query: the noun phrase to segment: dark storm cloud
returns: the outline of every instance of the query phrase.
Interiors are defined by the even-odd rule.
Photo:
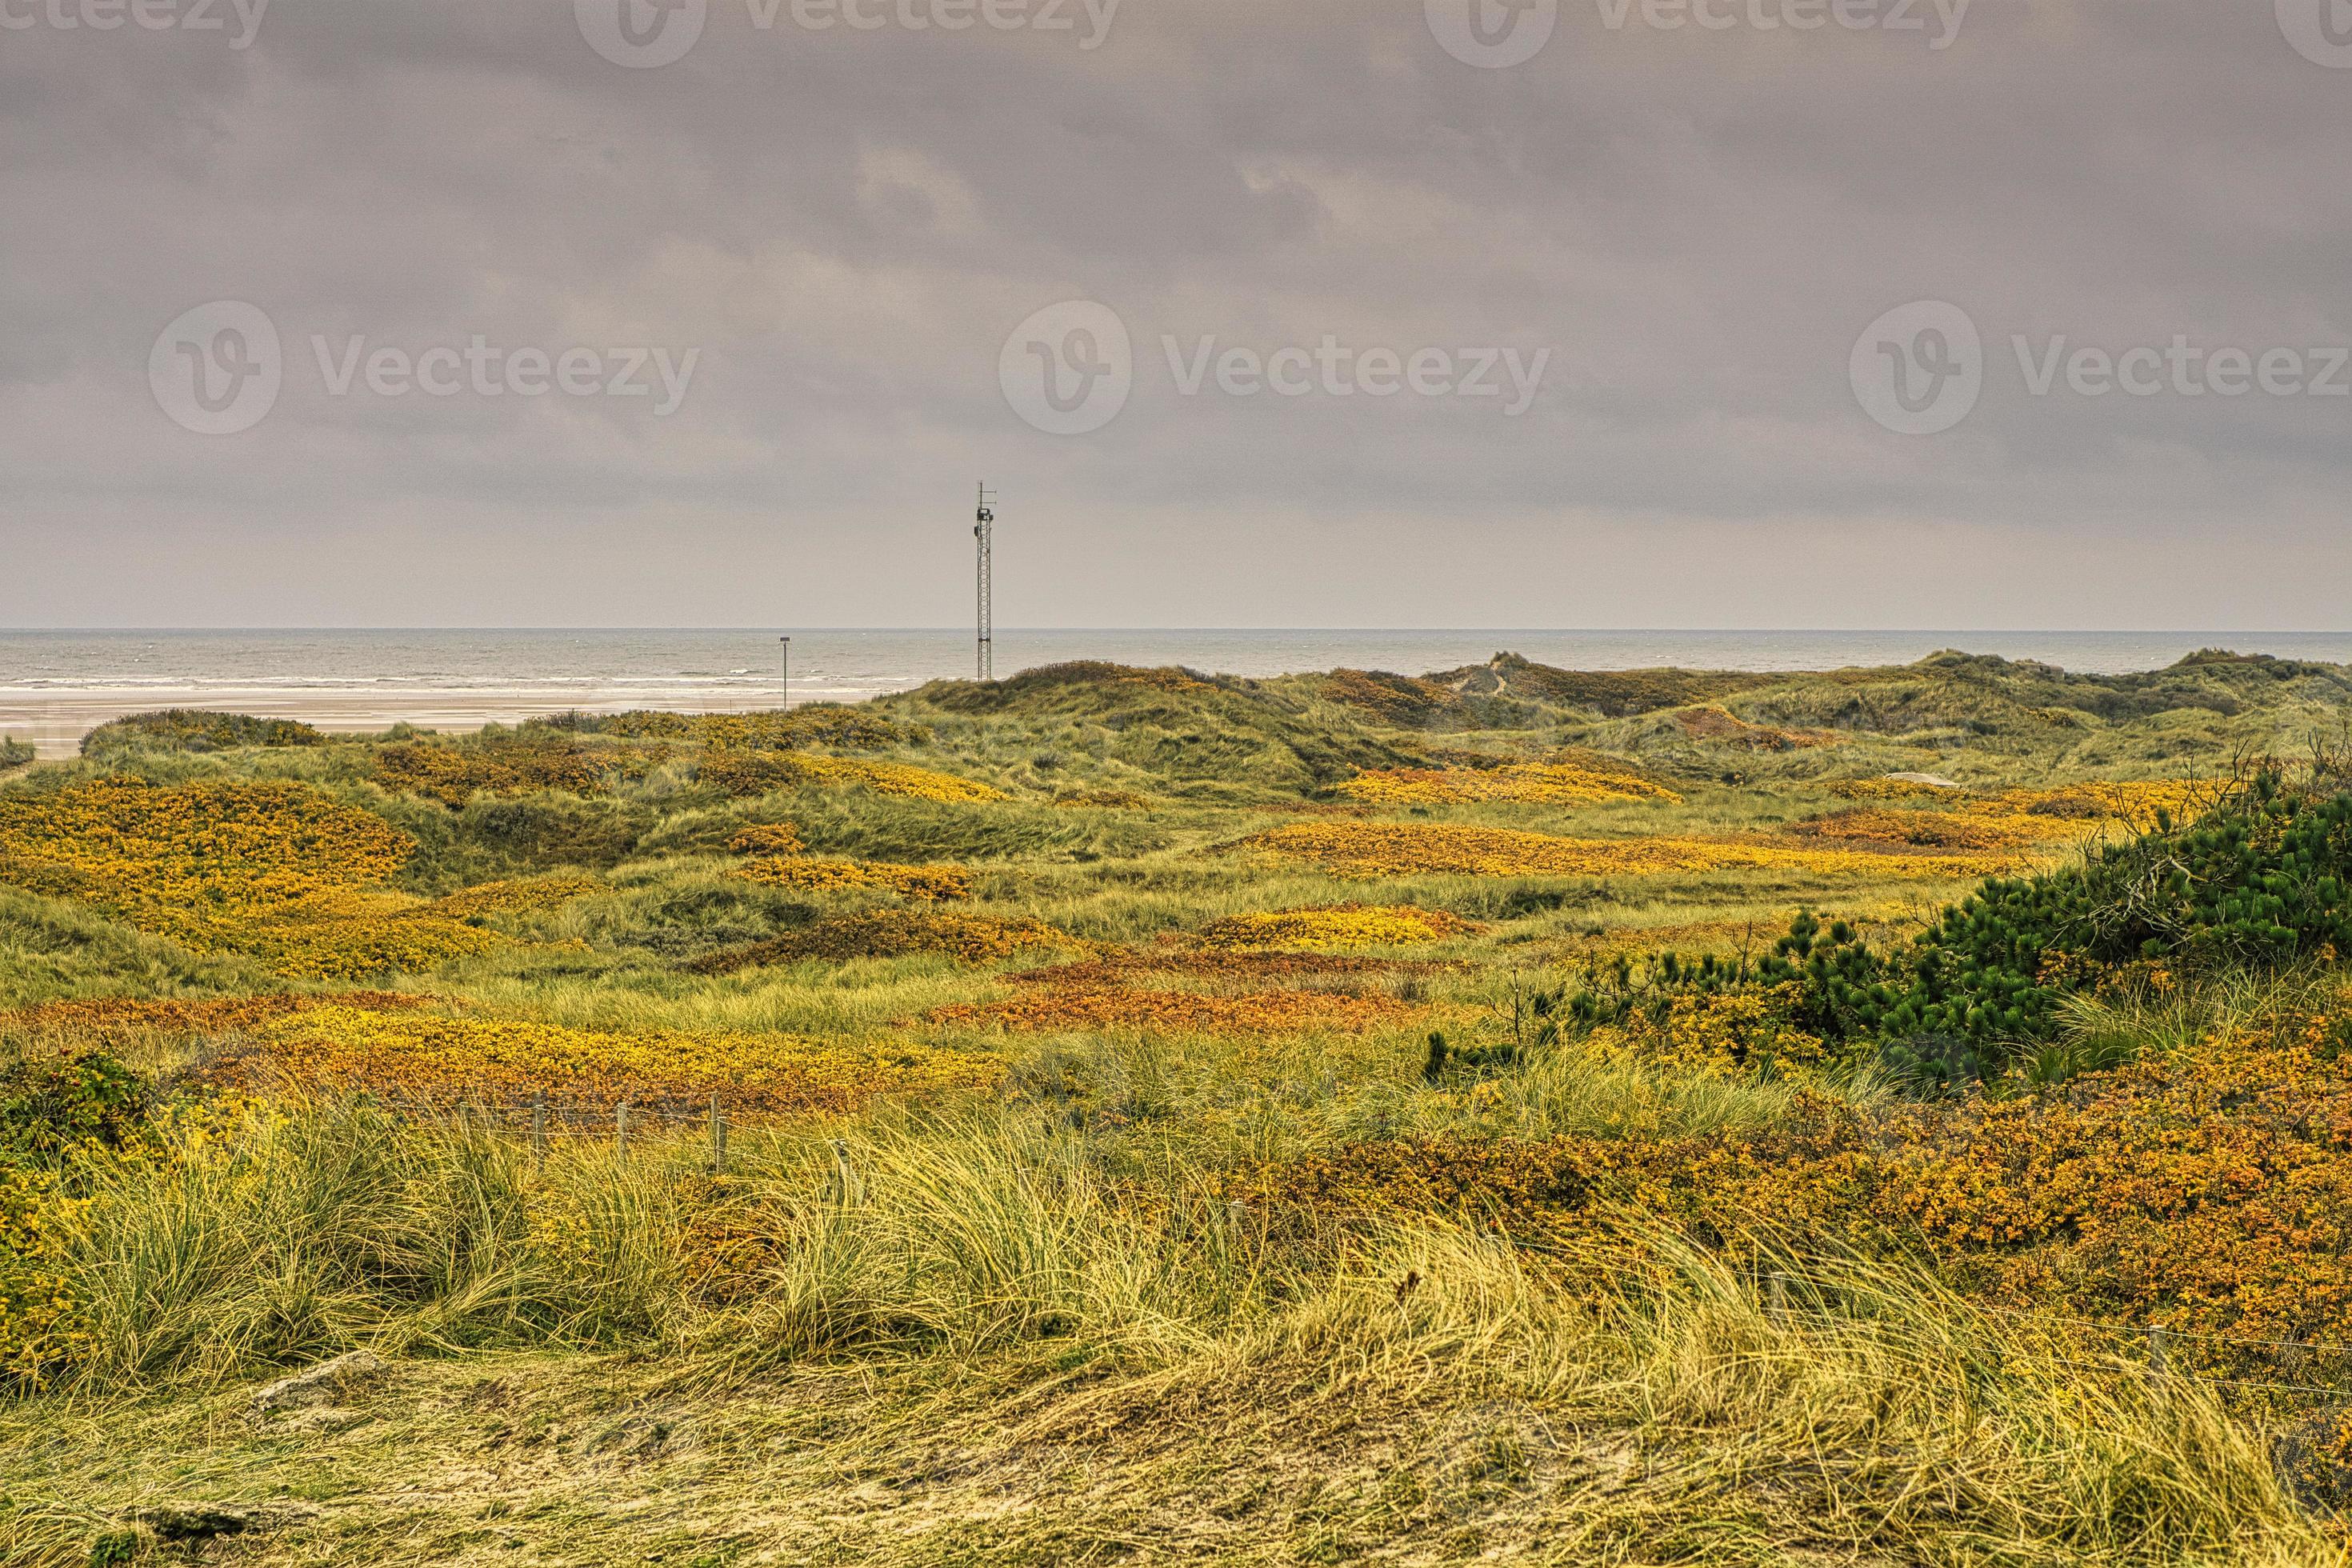
[[[13,591],[1,616],[26,623],[940,623],[962,612],[962,498],[983,473],[1007,490],[1001,619],[1031,624],[2335,624],[2348,579],[2341,541],[2352,396],[2184,394],[2035,392],[2011,341],[2062,350],[2322,351],[2351,342],[2352,75],[2299,54],[2270,3],[1917,4],[1922,28],[1764,27],[1806,0],[1705,0],[1721,27],[1652,27],[1639,1],[1564,0],[1550,43],[1516,68],[1482,69],[1441,48],[1421,0],[1125,0],[1109,17],[1067,0],[1070,30],[798,27],[792,1],[711,0],[702,37],[674,65],[630,69],[599,57],[570,0],[273,0],[246,48],[229,0],[222,30],[58,27],[89,0],[0,0],[0,557]],[[341,355],[463,350],[698,352],[683,403],[600,395],[333,391]],[[1180,363],[1243,348],[1262,374],[1280,350],[1550,355],[1523,414],[1503,397],[1276,392],[1182,392]],[[1016,323],[1067,299],[1108,305],[1132,334],[1133,387],[1117,418],[1087,435],[1044,435],[1008,405],[998,361]],[[281,336],[283,388],[253,428],[209,437],[175,425],[150,388],[149,356],[166,323],[211,300],[251,301]],[[1848,372],[1857,336],[1882,313],[1917,300],[1957,305],[1982,334],[1981,395],[1952,429],[1898,436],[1865,415]]]

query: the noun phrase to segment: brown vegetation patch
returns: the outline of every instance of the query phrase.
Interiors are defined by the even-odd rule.
[[[1783,752],[1837,744],[1839,737],[1817,731],[1791,731],[1750,723],[1736,717],[1721,706],[1709,705],[1685,710],[1673,715],[1676,723],[1691,739],[1742,745],[1752,751]]]

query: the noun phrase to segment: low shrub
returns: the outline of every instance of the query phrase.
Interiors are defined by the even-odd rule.
[[[1638,1009],[1658,1016],[1685,997],[1793,986],[1795,1026],[1829,1042],[1878,1041],[1891,1064],[1931,1086],[1986,1076],[2015,1058],[2021,1046],[2053,1037],[2063,1000],[2126,976],[2244,969],[2260,973],[2352,949],[2352,792],[2291,787],[2279,769],[2258,769],[2196,821],[2178,826],[2161,807],[2152,832],[2092,847],[2080,863],[2030,878],[1989,879],[1903,948],[1888,951],[1868,944],[1851,925],[1803,913],[1756,963],[1666,956],[1637,973],[1627,960],[1571,999],[1572,1016],[1585,1025],[1619,1021]]]
[[[295,721],[193,710],[172,710],[120,718],[95,728],[84,737],[80,751],[85,757],[102,758],[126,750],[143,749],[204,753],[242,747],[314,747],[325,743],[325,736],[310,725]]]

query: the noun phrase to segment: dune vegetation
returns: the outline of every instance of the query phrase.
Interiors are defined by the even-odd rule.
[[[1355,670],[1265,680],[1083,664],[782,714],[586,716],[469,734],[331,738],[297,724],[184,711],[124,721],[0,784],[0,1563],[860,1563],[2303,1564],[2352,1562],[2352,669],[2208,652],[2149,674],[2101,678],[1950,653],[1906,668],[1807,674],[1558,671],[1515,658],[1418,678]]]

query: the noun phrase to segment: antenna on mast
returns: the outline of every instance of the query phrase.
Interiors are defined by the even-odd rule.
[[[995,496],[983,483],[980,486],[976,524],[973,530],[977,543],[977,679],[982,682],[992,681],[992,537]]]

